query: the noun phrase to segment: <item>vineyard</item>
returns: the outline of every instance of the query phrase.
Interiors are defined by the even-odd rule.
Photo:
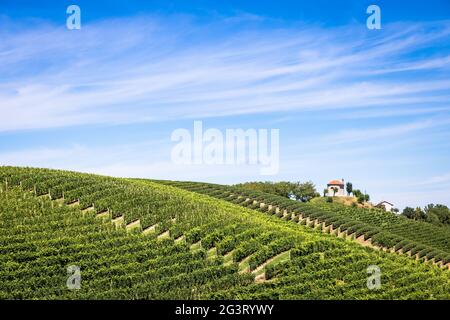
[[[159,182],[228,201],[246,207],[271,214],[283,219],[314,227],[320,226],[322,231],[359,240],[367,245],[411,256],[421,261],[428,261],[445,268],[449,268],[450,258],[450,228],[440,227],[419,221],[415,221],[378,209],[365,209],[347,206],[340,204],[322,202],[306,203],[295,201],[279,196],[256,191],[250,191],[240,188],[212,184],[185,182],[158,181]]]
[[[343,207],[338,210],[326,204],[308,204],[295,202],[275,196],[209,184],[123,179],[55,170],[9,167],[0,167],[0,299],[450,299],[450,273],[446,267],[449,260],[449,236],[446,230],[407,221],[398,221],[388,215]],[[374,288],[368,286],[368,266],[376,266],[381,272],[381,286]],[[351,235],[403,253],[397,254],[364,246],[348,239]],[[80,287],[75,289],[67,286],[70,265],[80,269]],[[347,238],[334,236],[333,230],[346,234]]]

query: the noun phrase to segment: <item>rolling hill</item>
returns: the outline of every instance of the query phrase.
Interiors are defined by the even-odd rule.
[[[249,192],[226,186],[196,183],[116,178],[56,170],[10,167],[0,167],[0,299],[450,299],[449,238],[446,230],[398,219],[377,212],[294,202],[266,194]],[[66,285],[74,267],[80,270],[80,288],[72,289]],[[379,270],[380,286],[367,286],[373,276],[369,270]]]
[[[429,262],[445,268],[450,268],[450,229],[446,227],[438,227],[425,222],[410,220],[402,216],[376,208],[368,209],[347,206],[339,203],[328,203],[324,201],[313,201],[306,203],[295,201],[279,196],[257,191],[250,191],[242,188],[214,184],[191,182],[157,181],[161,183],[174,186],[234,203],[245,207],[275,215],[281,218],[315,228],[320,226],[322,231],[328,233],[353,239],[364,245],[379,249],[408,255],[422,261]]]

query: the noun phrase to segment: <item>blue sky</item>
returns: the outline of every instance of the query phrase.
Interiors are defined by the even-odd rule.
[[[19,1],[1,0],[0,8],[0,164],[59,168],[113,175],[233,183],[251,180],[312,180],[321,191],[328,180],[342,178],[352,181],[355,187],[367,191],[374,201],[389,200],[399,207],[441,203],[450,205],[450,1],[445,1],[315,1],[56,1]],[[192,129],[194,120],[202,120],[205,128],[257,128],[280,129],[280,172],[274,176],[260,176],[258,168],[248,166],[231,167],[204,165],[182,166],[173,164],[170,158],[172,132],[178,128]],[[66,30],[66,7],[75,3],[81,7],[82,29]],[[366,29],[366,9],[371,3],[381,7],[382,30]]]

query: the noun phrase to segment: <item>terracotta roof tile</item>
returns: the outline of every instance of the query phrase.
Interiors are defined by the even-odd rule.
[[[332,180],[328,182],[328,185],[344,185],[344,182],[341,180]]]

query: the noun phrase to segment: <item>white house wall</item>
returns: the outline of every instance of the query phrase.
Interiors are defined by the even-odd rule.
[[[337,186],[330,185],[332,186],[328,186],[328,196],[333,196],[333,194],[336,196],[345,196],[345,192],[344,188],[336,185]],[[334,193],[333,188],[335,187],[339,189],[335,194]]]

